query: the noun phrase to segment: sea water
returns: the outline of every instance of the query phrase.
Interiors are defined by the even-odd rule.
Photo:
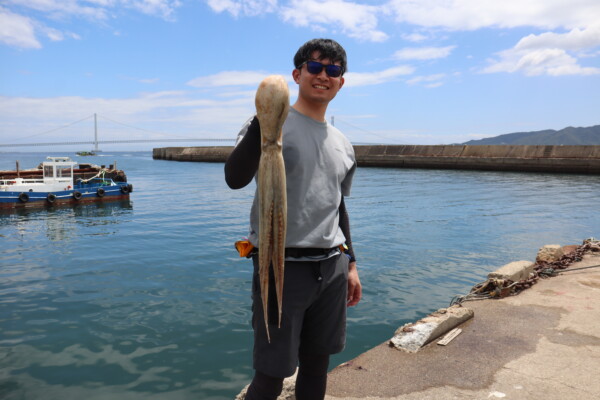
[[[150,152],[108,153],[92,157],[77,157],[73,154],[0,153],[0,169],[13,169],[17,159],[23,169],[36,166],[48,155],[68,155],[80,161],[117,166],[125,171],[135,190],[127,201],[0,213],[0,399],[232,399],[251,378],[252,339],[250,303],[251,262],[238,256],[232,243],[247,235],[249,210],[255,189],[254,183],[238,191],[228,189],[223,178],[223,164],[153,160]],[[591,175],[404,169],[358,168],[348,205],[364,300],[349,310],[347,348],[332,358],[331,368],[389,339],[397,327],[448,305],[454,295],[466,294],[472,286],[486,279],[487,273],[511,261],[534,260],[538,249],[545,244],[579,244],[586,238],[600,236],[600,177]]]

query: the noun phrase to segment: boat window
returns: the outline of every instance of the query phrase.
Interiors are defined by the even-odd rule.
[[[57,166],[56,171],[57,169],[57,177],[70,177],[72,176],[71,171],[71,167],[69,166]]]
[[[43,167],[44,173],[44,177],[52,178],[53,176],[53,170],[52,166],[48,165],[47,165]]]

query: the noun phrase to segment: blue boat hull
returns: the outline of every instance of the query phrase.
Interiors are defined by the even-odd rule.
[[[92,185],[78,185],[72,189],[63,191],[47,192],[22,192],[0,191],[0,208],[4,209],[11,208],[36,207],[52,206],[56,205],[85,203],[103,201],[113,201],[123,199],[128,199],[129,195],[132,190],[132,185],[124,182],[120,182],[114,186]]]

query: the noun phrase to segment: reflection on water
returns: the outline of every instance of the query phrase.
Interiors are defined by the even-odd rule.
[[[24,245],[29,245],[40,233],[44,232],[49,240],[56,242],[68,241],[75,236],[80,234],[81,227],[91,227],[123,223],[122,217],[133,210],[133,204],[130,199],[117,201],[77,204],[70,206],[51,207],[38,209],[18,208],[11,211],[4,210],[0,215],[0,227],[10,224],[16,228],[17,237],[21,238]],[[93,233],[97,235],[115,234],[117,231],[106,231]]]
[[[4,223],[10,222],[13,220],[26,221],[32,219],[46,218],[67,216],[101,216],[120,215],[119,210],[131,210],[133,206],[131,199],[122,200],[106,201],[80,204],[74,203],[69,203],[42,207],[3,209],[0,213],[0,226]]]
[[[127,202],[81,204],[73,207],[26,210],[0,214],[0,399],[231,399],[250,380],[252,348],[250,297],[251,263],[237,256],[232,243],[248,233],[248,213],[255,187],[231,192],[223,181],[223,164],[154,161],[148,153],[112,155],[136,188]],[[455,294],[465,294],[472,285],[483,280],[489,271],[514,260],[533,259],[538,248],[547,243],[577,244],[589,236],[600,236],[600,214],[592,212],[600,192],[600,176],[361,168],[357,172],[351,197],[347,201],[365,299],[348,312],[348,348],[332,360],[333,367],[390,338],[397,327],[447,305]]]

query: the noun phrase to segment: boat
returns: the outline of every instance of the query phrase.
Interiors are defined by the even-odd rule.
[[[124,172],[116,169],[116,163],[108,168],[91,164],[78,163],[67,157],[47,157],[47,161],[42,162],[36,169],[20,170],[18,161],[16,171],[0,171],[0,209],[42,206],[51,206],[61,204],[76,204],[89,202],[123,200],[128,198],[133,189],[132,185],[127,182],[127,178]]]

